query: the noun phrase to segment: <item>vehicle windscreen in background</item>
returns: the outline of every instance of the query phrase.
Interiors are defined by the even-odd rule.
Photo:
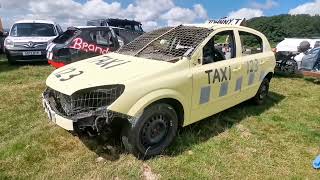
[[[62,44],[73,38],[78,32],[78,30],[68,30],[66,31],[62,34],[53,40],[53,43]]]
[[[315,66],[317,66],[320,48],[317,48],[310,50],[302,59],[301,65],[301,69],[304,70],[311,70],[318,67]]]
[[[311,50],[305,55],[317,56],[317,55],[320,50],[320,48],[316,48]]]
[[[19,24],[14,24],[11,30],[10,35],[10,36],[17,37],[27,37],[40,36],[45,37],[56,36],[56,32],[55,32],[53,24],[39,23],[17,23]]]
[[[205,28],[189,26],[183,26],[181,25],[173,28],[169,27],[163,28],[150,32],[144,34],[135,39],[135,40],[119,49],[118,53],[128,55],[139,57],[164,61],[171,61],[180,57],[185,56],[190,56],[195,49],[213,30]]]

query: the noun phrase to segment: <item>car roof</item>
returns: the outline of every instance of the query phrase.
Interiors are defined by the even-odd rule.
[[[72,26],[67,28],[68,29],[78,29],[83,30],[88,29],[86,30],[95,29],[108,29],[111,27],[105,26]]]
[[[88,22],[97,21],[106,21],[107,23],[111,23],[111,24],[113,23],[127,25],[125,24],[135,25],[139,25],[137,24],[141,25],[141,22],[133,20],[124,19],[114,18],[107,18],[103,19],[96,19],[88,20]]]
[[[276,49],[277,47],[277,52],[282,51],[294,52],[298,51],[297,47],[299,46],[302,41],[307,41],[309,42],[311,47],[315,47],[314,46],[317,41],[320,41],[320,39],[316,39],[300,38],[285,38],[285,39],[277,44]]]
[[[80,29],[84,29],[97,28],[101,28],[99,27],[104,28],[107,26],[72,26],[72,27]]]
[[[112,26],[73,26],[66,28],[69,29],[77,29],[81,30],[88,29],[86,30],[99,29],[111,29],[109,28],[116,29],[120,29],[125,30],[127,29],[123,28]]]
[[[216,24],[208,23],[205,23],[201,24],[182,24],[185,26],[192,26],[197,27],[210,29],[215,30],[219,29],[224,28],[234,29],[241,30],[252,33],[256,35],[259,35],[261,37],[265,37],[263,36],[265,35],[260,32],[256,30],[245,26],[225,24]]]
[[[38,23],[53,24],[57,24],[53,21],[47,20],[19,20],[21,21],[16,21],[15,24],[22,23]]]

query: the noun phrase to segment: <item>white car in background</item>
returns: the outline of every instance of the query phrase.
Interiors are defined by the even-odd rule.
[[[10,30],[9,35],[5,40],[4,45],[5,49],[5,53],[10,64],[14,64],[18,61],[46,61],[46,49],[48,44],[55,38],[59,35],[63,33],[62,29],[59,25],[52,21],[42,20],[22,20],[14,23]]]

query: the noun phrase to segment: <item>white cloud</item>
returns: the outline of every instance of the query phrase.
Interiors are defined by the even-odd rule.
[[[320,0],[315,0],[314,2],[310,2],[300,5],[295,8],[290,10],[289,13],[290,14],[294,15],[298,14],[302,14],[319,15],[320,13]]]
[[[161,16],[161,19],[163,19],[167,21],[169,26],[173,26],[185,23],[191,23],[195,21],[197,19],[207,19],[207,14],[204,8],[199,4],[197,4],[193,6],[194,10],[186,8],[176,7],[173,8],[166,13]]]
[[[198,18],[203,19],[207,19],[208,17],[207,11],[205,9],[201,4],[197,4],[195,5],[194,6],[194,12],[197,14]]]
[[[254,9],[271,9],[278,6],[280,4],[276,1],[272,0],[266,0],[265,3],[258,3],[257,1],[253,1],[251,4],[251,7]]]
[[[264,14],[262,10],[258,9],[246,8],[241,8],[243,9],[238,9],[240,10],[230,12],[228,16],[230,18],[242,18],[251,19],[251,18],[264,16]]]
[[[172,0],[160,0],[156,1],[152,0],[138,0],[132,4],[130,4],[127,8],[125,13],[129,13],[130,15],[135,17],[137,20],[142,21],[147,21],[154,20],[159,17],[159,15],[175,7],[175,6]]]
[[[203,6],[199,4],[194,5],[193,8],[184,8],[175,5],[173,0],[160,0],[156,1],[152,0],[136,0],[124,8],[120,2],[107,2],[103,0],[93,0],[87,1],[83,4],[80,3],[74,0],[56,0],[52,1],[34,0],[24,0],[23,3],[19,0],[0,0],[0,17],[2,17],[5,27],[11,26],[14,21],[24,19],[49,19],[57,22],[66,28],[66,27],[74,25],[85,25],[88,19],[103,18],[124,18],[137,20],[142,22],[144,29],[148,30],[153,29],[160,25],[171,25],[177,23],[190,23],[199,20],[206,20],[207,16],[207,13]]]

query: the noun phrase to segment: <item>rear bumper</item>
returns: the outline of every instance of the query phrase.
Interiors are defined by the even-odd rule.
[[[46,56],[46,50],[44,49],[40,49],[24,50],[13,50],[5,49],[6,55],[11,58],[15,60],[16,61],[47,61]],[[41,53],[41,55],[29,55],[25,56],[24,57],[23,52],[27,52],[28,51],[40,51]]]

